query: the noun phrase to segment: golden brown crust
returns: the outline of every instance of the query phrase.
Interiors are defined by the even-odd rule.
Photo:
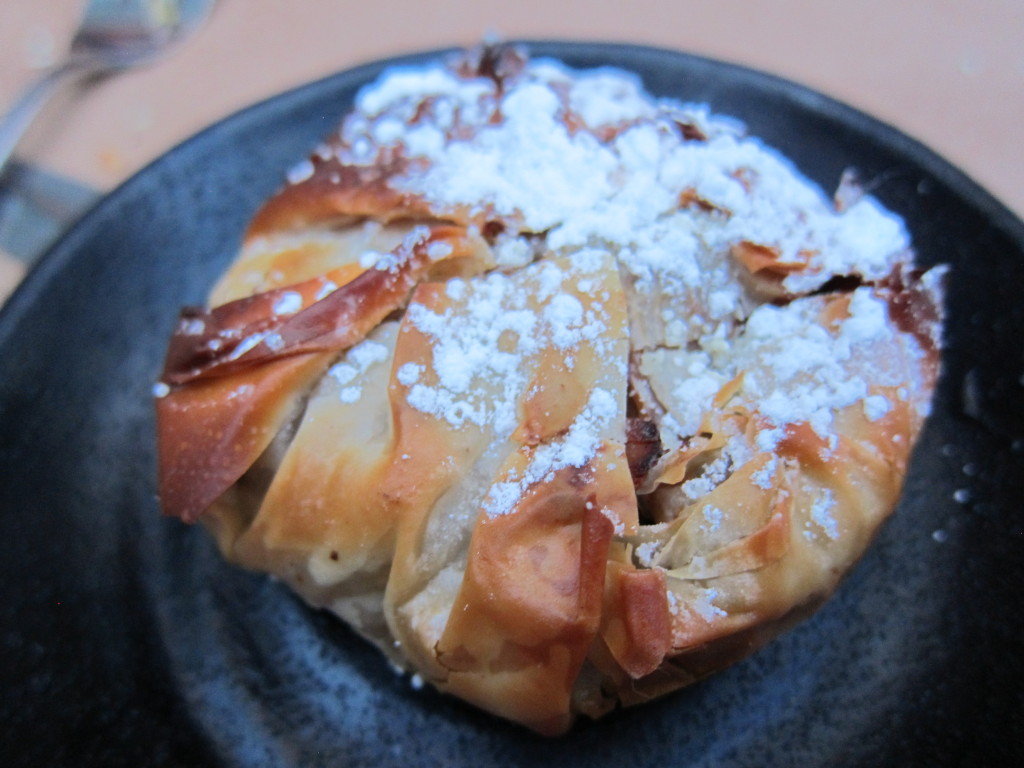
[[[404,171],[406,164],[397,160],[383,165],[365,166],[342,165],[335,157],[325,160],[315,156],[310,159],[314,169],[309,178],[281,189],[255,215],[247,231],[247,239],[267,234],[308,229],[329,224],[345,224],[365,218],[386,222],[404,219],[430,218],[432,212],[423,200],[398,192],[388,185],[388,180]]]
[[[234,376],[207,380],[169,393],[157,400],[158,452],[161,471],[160,496],[164,510],[192,523],[252,466],[280,429],[310,384],[321,372],[328,358],[320,353],[286,358]]]

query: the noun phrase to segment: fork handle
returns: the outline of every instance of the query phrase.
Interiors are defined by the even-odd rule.
[[[96,71],[96,67],[81,60],[70,59],[51,69],[41,76],[22,93],[9,110],[0,120],[0,176],[22,138],[41,110],[61,85],[69,80],[86,76]]]

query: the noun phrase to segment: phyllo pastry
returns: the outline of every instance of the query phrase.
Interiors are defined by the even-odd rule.
[[[941,269],[916,270],[903,222],[876,201],[845,186],[841,204],[827,198],[778,154],[704,107],[652,98],[633,75],[610,69],[579,71],[500,45],[467,52],[446,62],[389,71],[362,91],[339,129],[287,174],[287,183],[255,215],[237,258],[210,294],[209,307],[186,309],[173,336],[157,395],[161,498],[165,513],[207,525],[228,560],[279,577],[311,603],[338,614],[400,666],[440,689],[544,734],[563,733],[579,712],[594,717],[687,685],[741,658],[826,599],[897,503],[912,447],[929,407],[939,361]]]

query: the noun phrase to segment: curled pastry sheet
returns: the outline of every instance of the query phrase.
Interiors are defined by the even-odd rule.
[[[901,221],[864,195],[833,205],[782,158],[704,108],[654,100],[625,72],[577,72],[500,46],[464,53],[448,63],[389,73],[360,94],[354,111],[254,218],[239,256],[211,294],[210,308],[184,311],[157,392],[162,500],[166,513],[207,524],[229,560],[280,576],[308,600],[341,616],[403,668],[489,711],[547,734],[561,733],[579,712],[595,717],[693,682],[744,656],[829,596],[897,502],[910,451],[927,411],[938,366],[940,270],[915,271]]]

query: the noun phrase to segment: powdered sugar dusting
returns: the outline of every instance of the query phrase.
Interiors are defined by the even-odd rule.
[[[307,159],[302,161],[289,170],[287,175],[287,179],[290,184],[297,184],[308,179],[313,175],[315,168],[311,160]]]
[[[386,345],[372,340],[366,340],[349,349],[343,360],[336,363],[328,369],[327,375],[333,378],[341,386],[338,396],[342,402],[349,404],[357,402],[362,397],[362,388],[359,381],[363,374],[373,365],[385,362],[390,358],[390,350]]]
[[[890,401],[885,397],[881,395],[871,395],[864,399],[863,407],[866,418],[870,421],[876,421],[886,415],[892,408]]]
[[[402,365],[394,375],[408,405],[458,428],[471,424],[505,441],[519,425],[529,380],[525,370],[541,349],[558,349],[565,372],[574,372],[580,345],[600,345],[605,328],[598,306],[609,296],[590,296],[600,285],[590,274],[603,259],[613,258],[628,304],[633,370],[663,409],[657,425],[668,445],[683,444],[699,431],[727,385],[735,380],[734,402],[758,416],[749,435],[728,435],[727,444],[681,483],[682,498],[695,504],[756,455],[763,457],[750,482],[767,491],[777,480],[776,450],[789,424],[806,423],[833,449],[836,412],[860,402],[867,420],[880,420],[893,405],[868,385],[900,386],[899,372],[869,363],[871,352],[894,339],[885,301],[873,286],[906,259],[909,240],[902,221],[865,194],[839,209],[783,156],[747,134],[735,120],[714,115],[704,106],[652,98],[634,75],[607,68],[577,73],[551,60],[534,60],[504,79],[464,75],[441,64],[394,70],[358,94],[356,113],[342,126],[337,155],[344,163],[377,163],[398,153],[412,161],[387,182],[392,188],[427,201],[437,216],[501,225],[490,241],[498,269],[472,278],[452,277],[443,286],[445,301],[433,308],[412,302],[403,322],[430,339],[430,362]],[[559,468],[592,460],[596,433],[585,426],[600,420],[603,389],[594,385],[587,407],[559,439],[536,446],[526,475],[494,485],[486,503],[490,514],[507,514],[525,488]],[[788,300],[771,303],[744,283],[744,269],[758,270],[735,255],[741,246],[784,267],[775,286]],[[824,299],[813,294],[835,276],[857,276],[868,284],[849,292],[845,312],[829,312]],[[359,263],[385,270],[388,256],[368,251]],[[427,249],[431,259],[447,257],[450,247],[438,242]]]
[[[813,502],[810,511],[810,518],[829,538],[834,540],[838,538],[840,533],[837,523],[830,513],[836,502],[830,489],[823,489]]]
[[[468,421],[480,427],[491,424],[499,435],[507,436],[517,424],[515,409],[527,382],[522,366],[524,358],[536,349],[539,318],[528,306],[525,294],[518,287],[515,279],[496,273],[472,284],[472,290],[463,282],[455,283],[456,289],[448,288],[454,304],[439,314],[416,302],[410,306],[406,318],[417,330],[432,338],[431,382],[413,376],[410,368],[401,373],[399,381],[410,387],[407,397],[409,404],[420,411],[434,415],[457,427]],[[498,393],[480,385],[480,381],[501,383]]]
[[[603,389],[597,388],[592,391],[586,405],[573,421],[566,434],[548,443],[542,444],[532,451],[525,471],[521,477],[513,477],[493,485],[484,501],[484,510],[493,517],[510,513],[526,491],[535,484],[553,479],[554,473],[570,467],[583,468],[596,456],[604,435],[610,423],[620,414],[620,405],[613,394]]]

